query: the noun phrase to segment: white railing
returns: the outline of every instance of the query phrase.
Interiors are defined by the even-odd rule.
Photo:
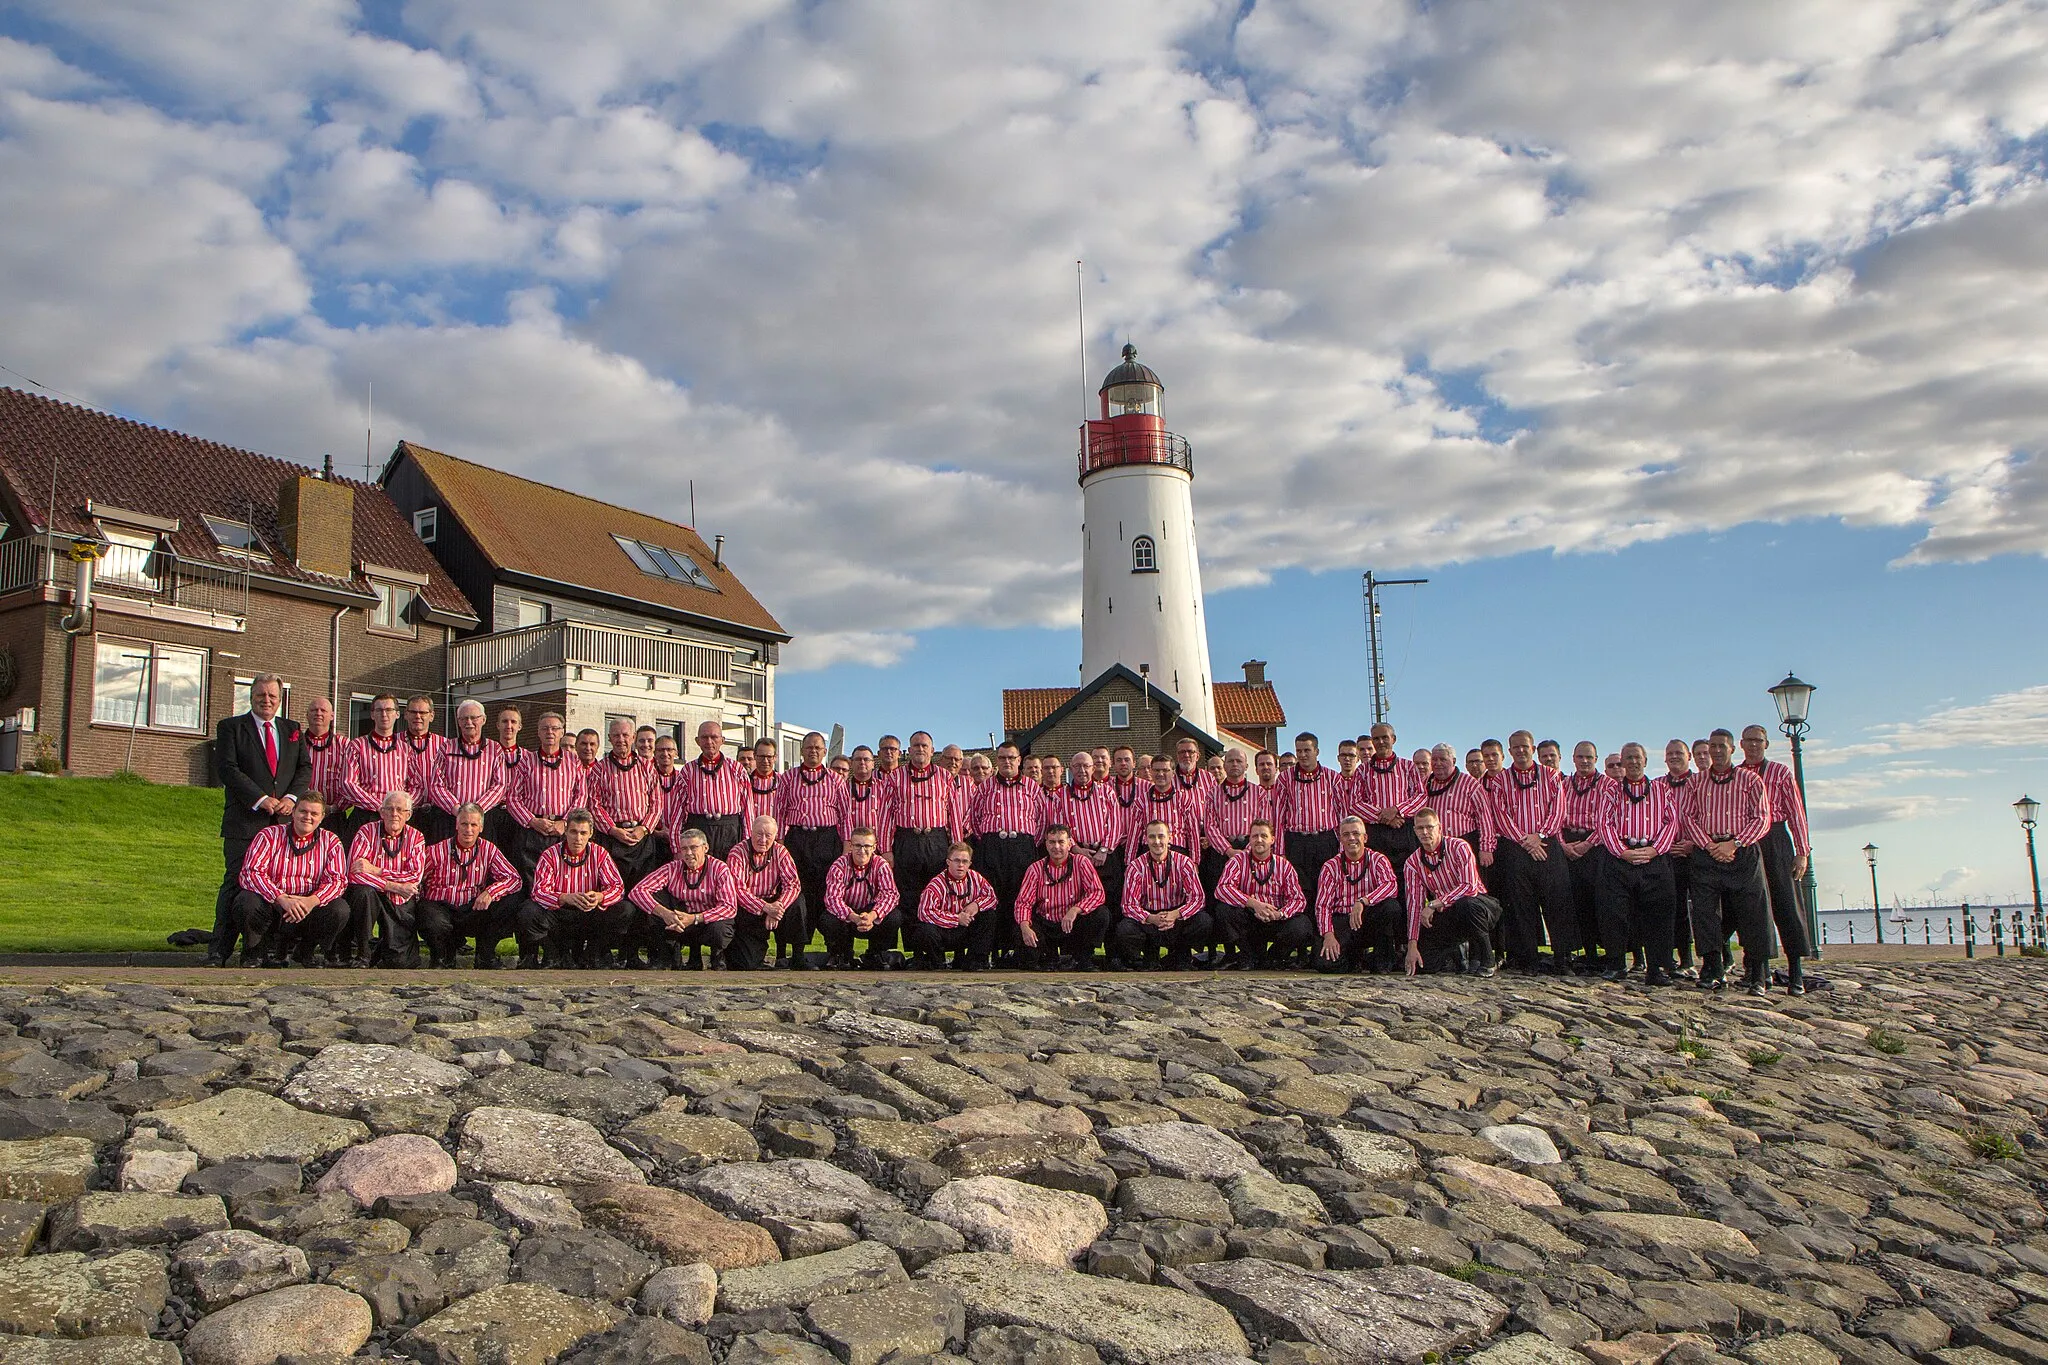
[[[51,581],[48,550],[34,538],[23,536],[0,544],[0,595],[42,586]]]
[[[95,571],[94,590],[98,594],[246,620],[248,612],[249,571],[160,555],[132,546],[113,545],[102,558]],[[0,595],[54,584],[65,589],[73,584],[74,569],[68,558],[52,552],[39,538],[22,537],[0,544]]]
[[[574,665],[724,684],[732,682],[731,651],[661,635],[572,621],[558,621],[461,641],[452,647],[450,666],[451,682]]]

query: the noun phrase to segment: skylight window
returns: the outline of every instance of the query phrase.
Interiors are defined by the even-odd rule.
[[[211,535],[222,548],[231,552],[254,556],[263,556],[267,553],[256,531],[246,523],[206,514],[203,519]]]
[[[688,554],[658,545],[614,534],[613,538],[641,572],[653,576],[661,577],[703,589],[717,591],[712,582]]]

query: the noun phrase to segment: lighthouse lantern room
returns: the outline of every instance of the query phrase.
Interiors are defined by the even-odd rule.
[[[1099,391],[1102,416],[1082,426],[1078,473],[1084,496],[1083,679],[1094,679],[1118,663],[1138,672],[1180,704],[1182,720],[1210,735],[1217,729],[1192,503],[1192,455],[1187,440],[1165,429],[1161,402],[1164,386],[1155,372],[1138,361],[1135,345],[1125,344],[1121,363],[1109,372]]]

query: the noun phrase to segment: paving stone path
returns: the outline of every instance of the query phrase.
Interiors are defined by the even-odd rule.
[[[1831,989],[1768,1002],[1557,982],[987,976],[548,984],[463,977],[150,984],[112,979],[0,987],[0,1365],[256,1365],[406,1358],[434,1365],[887,1365],[1118,1365],[1477,1361],[1482,1365],[1995,1365],[2048,1365],[2047,963],[1833,964]]]

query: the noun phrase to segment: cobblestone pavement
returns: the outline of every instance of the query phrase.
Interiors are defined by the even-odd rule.
[[[628,978],[276,976],[163,983],[118,975],[0,985],[0,1362],[325,1362],[402,1356],[437,1365],[871,1364],[928,1357],[1001,1365],[1478,1360],[1487,1365],[1711,1365],[2048,1363],[2048,1217],[2041,1206],[2048,1051],[2039,1005],[2048,963],[1829,963],[1832,989],[1768,1002],[1560,982],[1158,977]]]

